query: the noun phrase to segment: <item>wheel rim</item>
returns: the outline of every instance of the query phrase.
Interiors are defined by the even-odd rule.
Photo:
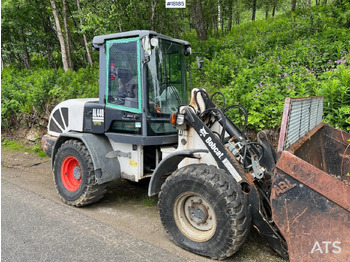
[[[194,241],[199,242],[204,242],[210,239],[214,235],[217,226],[217,222],[214,209],[204,197],[198,194],[190,192],[186,192],[178,197],[175,202],[174,209],[174,216],[176,224],[179,229],[185,236]]]
[[[79,162],[76,158],[72,156],[67,156],[64,160],[62,164],[61,171],[61,176],[62,182],[64,186],[67,190],[72,192],[77,190],[80,187],[82,175],[82,170],[80,166]]]

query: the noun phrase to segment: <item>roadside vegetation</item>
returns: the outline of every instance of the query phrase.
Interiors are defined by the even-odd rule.
[[[2,86],[1,91],[2,99],[1,104],[2,124],[2,130],[9,131],[13,131],[21,128],[42,127],[46,128],[51,111],[55,105],[62,101],[72,98],[91,97],[98,97],[98,68],[87,67],[74,71],[70,70],[66,72],[61,69],[33,69],[35,70],[25,69],[20,70],[10,67],[5,67],[2,71]]]
[[[194,29],[179,33],[179,37],[191,42],[194,51],[202,53],[204,60],[204,67],[202,71],[191,71],[192,79],[192,87],[205,88],[211,93],[219,91],[225,95],[227,104],[242,104],[249,113],[248,129],[255,131],[266,129],[278,129],[282,115],[284,99],[288,97],[324,96],[324,121],[339,128],[350,131],[350,4],[337,1],[327,4],[285,12],[270,18],[247,22],[232,26],[230,31],[211,33],[206,41],[200,41],[197,33]],[[21,68],[18,63],[6,63],[1,73],[1,129],[6,133],[25,128],[46,128],[50,112],[57,103],[70,98],[98,97],[98,67],[97,63],[65,71],[58,67],[49,68],[44,57],[37,53],[32,55],[31,67],[27,69]],[[242,114],[233,110],[229,112],[233,118],[240,119]],[[59,64],[60,54],[54,51],[52,60]],[[97,62],[97,53],[91,55]],[[191,67],[196,67],[193,57]]]
[[[279,128],[285,97],[324,96],[324,121],[336,127],[350,131],[350,18],[343,20],[343,10],[330,5],[317,7],[310,10],[301,10],[284,14],[274,18],[247,23],[239,26],[235,26],[227,36],[219,38],[210,38],[207,42],[193,41],[195,51],[200,50],[205,57],[204,70],[196,73],[192,81],[194,87],[203,87],[211,92],[220,91],[228,98],[225,104],[242,104],[249,112],[248,128],[255,130]],[[240,117],[237,115],[232,112],[232,117]]]
[[[35,144],[28,145],[27,141],[21,141],[21,142],[10,140],[6,138],[2,138],[1,144],[2,150],[12,150],[21,151],[29,153],[33,153],[40,157],[47,157],[45,153],[43,151],[41,147],[38,143],[33,143]]]

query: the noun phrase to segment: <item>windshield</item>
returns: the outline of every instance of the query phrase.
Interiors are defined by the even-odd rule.
[[[178,106],[186,102],[186,97],[185,78],[184,49],[182,45],[161,39],[159,39],[158,44],[152,51],[149,62],[147,64],[147,83],[149,98],[149,109],[150,113],[161,114],[169,114],[177,112]]]
[[[173,42],[162,39],[158,39],[156,46],[152,48],[149,61],[147,64],[147,73],[146,78],[148,98],[148,107],[149,113],[152,118],[164,118],[169,119],[169,114],[176,113],[180,105],[187,102],[186,85],[186,73],[184,51],[184,46]],[[148,132],[151,135],[155,135],[171,133],[176,131],[168,120],[162,122],[150,120],[149,123]]]

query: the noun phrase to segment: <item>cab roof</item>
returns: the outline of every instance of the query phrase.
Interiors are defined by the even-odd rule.
[[[181,44],[190,46],[190,43],[186,41],[179,39],[172,38],[158,33],[154,31],[144,30],[133,30],[135,31],[130,31],[118,33],[116,33],[104,35],[95,36],[92,43],[95,48],[100,48],[98,47],[102,45],[108,40],[117,39],[135,37],[139,37],[140,39],[147,35],[159,37],[159,38],[167,40]]]

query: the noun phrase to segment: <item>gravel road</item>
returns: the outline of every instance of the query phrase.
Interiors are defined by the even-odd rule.
[[[174,245],[168,238],[160,222],[157,206],[157,198],[147,198],[147,185],[142,184],[136,185],[121,179],[111,184],[108,189],[108,193],[103,200],[89,207],[79,208],[70,207],[61,202],[54,186],[49,158],[42,158],[30,153],[3,149],[1,153],[1,181],[2,185],[1,202],[2,206],[1,219],[2,232],[1,236],[2,252],[1,250],[2,261],[147,261],[212,261],[212,260],[190,253]],[[224,261],[284,261],[273,251],[269,247],[253,228],[248,239],[239,251],[234,256]]]

